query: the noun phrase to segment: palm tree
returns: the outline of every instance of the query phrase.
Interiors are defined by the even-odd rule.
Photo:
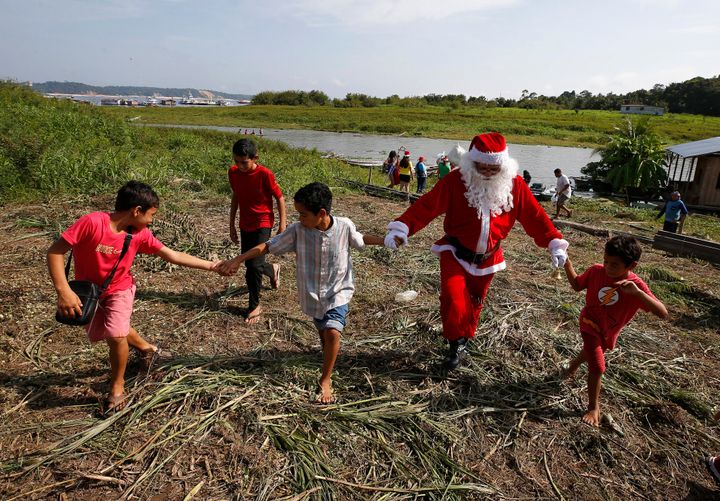
[[[643,191],[654,190],[663,186],[667,176],[664,165],[665,155],[665,149],[660,141],[650,128],[648,118],[644,117],[635,123],[627,118],[623,127],[615,127],[615,133],[611,135],[608,144],[595,150],[600,155],[602,160],[598,162],[607,173],[605,180],[612,185],[616,192],[625,192],[629,204],[629,191],[634,188]]]

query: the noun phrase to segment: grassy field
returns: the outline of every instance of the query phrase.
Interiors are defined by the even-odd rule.
[[[138,117],[138,123],[205,125],[211,125],[250,128],[296,128],[335,131],[345,131],[467,140],[479,132],[492,130],[501,132],[513,143],[569,146],[596,147],[604,143],[608,134],[622,122],[624,116],[616,112],[601,111],[531,110],[512,108],[445,108],[429,106],[418,108],[406,108],[391,106],[372,108],[349,108],[286,106],[246,106],[236,107],[117,108],[103,108],[109,115],[128,119]],[[659,117],[650,117],[651,125],[667,145],[720,136],[720,118],[689,115],[667,114]]]
[[[438,366],[444,349],[438,302],[439,262],[427,249],[443,232],[441,219],[432,223],[397,254],[378,246],[353,254],[356,288],[333,382],[340,400],[331,406],[316,406],[314,396],[321,363],[319,340],[311,321],[299,310],[293,256],[269,258],[283,267],[280,289],[263,291],[264,321],[251,326],[242,322],[247,293],[242,274],[228,278],[172,266],[151,256],[138,257],[133,268],[138,287],[132,325],[172,356],[148,372],[134,362],[128,371],[129,407],[107,419],[97,413],[108,387],[107,347],[88,343],[82,330],[54,322],[55,297],[45,268],[45,250],[64,228],[86,212],[111,209],[117,186],[132,177],[155,184],[163,200],[152,230],[168,246],[210,259],[227,258],[239,252],[228,237],[229,191],[225,177],[233,134],[136,128],[95,108],[43,100],[14,87],[0,87],[0,254],[0,499],[242,499],[298,501],[308,499],[674,499],[705,500],[718,494],[699,458],[720,452],[719,426],[711,418],[720,388],[720,269],[702,261],[673,257],[645,246],[638,272],[672,313],[668,323],[642,313],[623,331],[616,349],[608,353],[608,371],[603,380],[602,405],[614,421],[596,430],[579,422],[587,399],[583,373],[573,382],[560,381],[560,369],[581,347],[577,318],[585,298],[551,276],[547,252],[535,247],[519,226],[502,245],[509,268],[495,276],[470,355],[458,371],[447,375]],[[262,156],[275,171],[287,198],[307,180],[327,181],[334,191],[334,214],[352,218],[361,232],[382,235],[388,222],[406,209],[406,202],[370,197],[344,187],[335,176],[365,180],[366,171],[260,139]],[[613,201],[573,199],[574,220],[642,234],[660,226],[651,211],[625,208]],[[581,270],[602,259],[603,240],[570,229],[564,232],[575,266]],[[687,232],[712,236],[720,234],[718,218],[689,217]],[[420,294],[413,303],[395,303],[395,293],[412,289]]]

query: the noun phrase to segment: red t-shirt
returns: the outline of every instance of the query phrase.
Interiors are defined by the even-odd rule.
[[[117,262],[123,247],[126,233],[115,233],[110,226],[110,214],[105,212],[94,212],[80,218],[62,234],[62,238],[72,246],[75,264],[75,279],[90,281],[98,285],[102,285]],[[112,281],[104,294],[130,289],[134,281],[130,269],[136,253],[155,254],[165,246],[146,228],[133,235],[127,252],[118,266]]]
[[[256,168],[248,172],[241,172],[236,165],[231,166],[228,172],[229,182],[238,202],[239,208],[239,228],[243,231],[249,232],[264,228],[272,228],[274,224],[273,197],[278,199],[282,197],[282,193],[276,181],[273,173],[268,169],[260,164],[256,164]]]
[[[622,328],[631,321],[638,309],[648,310],[638,298],[623,293],[612,285],[619,280],[607,277],[603,265],[595,264],[577,277],[577,283],[581,289],[587,289],[585,306],[580,315],[580,327],[581,331],[598,334],[602,337],[604,349],[613,349]],[[627,278],[635,283],[638,288],[653,298],[655,297],[643,280],[631,271]]]

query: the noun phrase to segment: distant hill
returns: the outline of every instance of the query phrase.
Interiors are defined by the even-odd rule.
[[[45,93],[82,94],[86,95],[101,94],[108,95],[131,96],[137,95],[144,96],[151,96],[155,95],[166,96],[185,96],[191,94],[196,97],[217,97],[233,99],[252,99],[253,95],[224,93],[219,91],[193,88],[167,88],[132,86],[94,86],[76,82],[69,82],[50,81],[39,83],[33,83],[32,88],[38,92]]]

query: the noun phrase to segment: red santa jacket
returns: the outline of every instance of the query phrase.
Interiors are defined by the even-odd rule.
[[[452,171],[439,181],[431,191],[421,197],[398,218],[390,226],[402,227],[398,222],[406,226],[410,236],[418,232],[439,215],[445,214],[444,229],[446,235],[456,238],[463,247],[477,253],[484,253],[492,250],[507,236],[518,219],[526,232],[539,247],[546,248],[551,240],[563,238],[561,234],[554,226],[544,210],[535,199],[522,177],[516,176],[513,181],[513,209],[496,216],[483,209],[481,218],[476,208],[469,205],[465,196],[466,188],[459,169]],[[498,246],[497,251],[480,264],[472,264],[454,256],[468,273],[479,276],[490,274],[505,269],[506,265],[503,256],[502,249]],[[444,236],[433,245],[432,251],[437,254],[446,251],[454,251],[453,247]]]

